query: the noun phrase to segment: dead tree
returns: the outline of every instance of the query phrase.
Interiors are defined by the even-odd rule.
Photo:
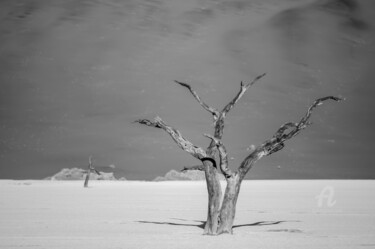
[[[94,167],[92,161],[92,156],[90,156],[89,159],[88,169],[87,170],[85,179],[84,184],[85,189],[87,186],[88,188],[88,184],[90,176],[91,173],[94,172],[98,175],[100,175],[100,171],[99,173]]]
[[[144,125],[161,129],[169,134],[179,147],[196,158],[202,161],[203,165],[201,168],[196,166],[189,168],[185,167],[182,171],[193,170],[201,170],[205,172],[206,181],[208,193],[208,212],[204,230],[204,234],[209,235],[216,235],[224,233],[231,233],[235,215],[237,201],[241,183],[248,172],[257,161],[263,157],[270,155],[284,148],[285,142],[298,134],[304,129],[311,124],[309,120],[313,110],[327,100],[339,101],[343,99],[333,96],[329,96],[317,99],[313,103],[308,109],[305,115],[297,122],[288,122],[281,126],[272,137],[254,148],[251,152],[242,162],[236,171],[232,171],[228,166],[228,155],[225,146],[221,140],[223,135],[224,121],[226,116],[248,89],[248,88],[266,75],[264,74],[258,76],[251,82],[246,84],[241,81],[240,90],[234,98],[220,111],[207,105],[201,99],[189,84],[178,81],[176,83],[188,89],[201,106],[207,111],[212,114],[214,122],[214,135],[204,134],[211,141],[206,150],[196,146],[182,136],[178,130],[166,124],[160,117],[156,117],[153,121],[146,119],[141,119],[134,121]],[[222,194],[218,173],[224,174],[227,184],[221,204]],[[216,158],[218,162],[219,167],[217,167]]]

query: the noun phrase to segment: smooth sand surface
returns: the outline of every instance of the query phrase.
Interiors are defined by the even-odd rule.
[[[90,181],[90,188],[83,188],[83,182],[78,181],[64,182],[26,180],[22,181],[2,180],[0,184],[0,248],[81,248],[241,248],[375,248],[375,181],[355,180],[339,180],[245,181],[242,186],[238,203],[234,231],[234,235],[203,236],[203,223],[206,217],[207,196],[205,182],[116,182]],[[323,192],[326,196],[320,204],[318,197]]]

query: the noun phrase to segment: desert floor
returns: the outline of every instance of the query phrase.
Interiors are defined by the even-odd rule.
[[[70,182],[1,180],[0,185],[0,248],[91,248],[252,248],[375,248],[375,181],[339,180],[300,180],[288,181],[270,180],[244,181],[238,203],[234,231],[233,235],[209,236],[202,236],[202,228],[206,213],[207,197],[205,182],[138,182],[134,181],[116,182],[92,181],[89,188],[83,188],[83,183],[79,181]],[[319,201],[321,194],[327,196]]]

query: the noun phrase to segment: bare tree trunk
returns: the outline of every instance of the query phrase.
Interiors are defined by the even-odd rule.
[[[228,233],[232,234],[232,229],[235,216],[236,209],[236,205],[240,189],[241,181],[241,180],[238,174],[236,174],[232,177],[227,179],[227,184],[222,205],[221,207],[219,219],[220,219],[220,223],[217,232],[217,234]]]
[[[89,159],[89,163],[85,179],[84,183],[84,187],[87,188],[88,186],[88,184],[91,172],[95,172],[98,175],[100,175],[100,171],[99,173],[94,167],[92,163],[92,156],[90,156]]]
[[[221,187],[218,174],[216,168],[212,165],[207,165],[205,168],[205,172],[206,180],[208,195],[208,210],[207,219],[204,230],[204,234],[208,235],[212,235],[216,234],[219,222],[219,215],[221,198],[222,196]]]
[[[90,171],[92,170],[88,169],[86,175],[84,183],[84,187],[87,188],[88,187],[89,177],[90,179],[90,174],[91,172]]]

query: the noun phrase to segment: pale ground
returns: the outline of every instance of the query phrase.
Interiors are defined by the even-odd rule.
[[[89,188],[84,189],[81,181],[67,182],[1,180],[0,185],[0,248],[81,248],[226,248],[375,248],[375,181],[340,180],[248,181],[243,183],[239,199],[233,235],[203,236],[202,223],[206,217],[207,196],[205,182],[108,182],[92,181]],[[325,189],[327,195],[332,194],[331,199],[325,197],[320,208],[317,197]]]

